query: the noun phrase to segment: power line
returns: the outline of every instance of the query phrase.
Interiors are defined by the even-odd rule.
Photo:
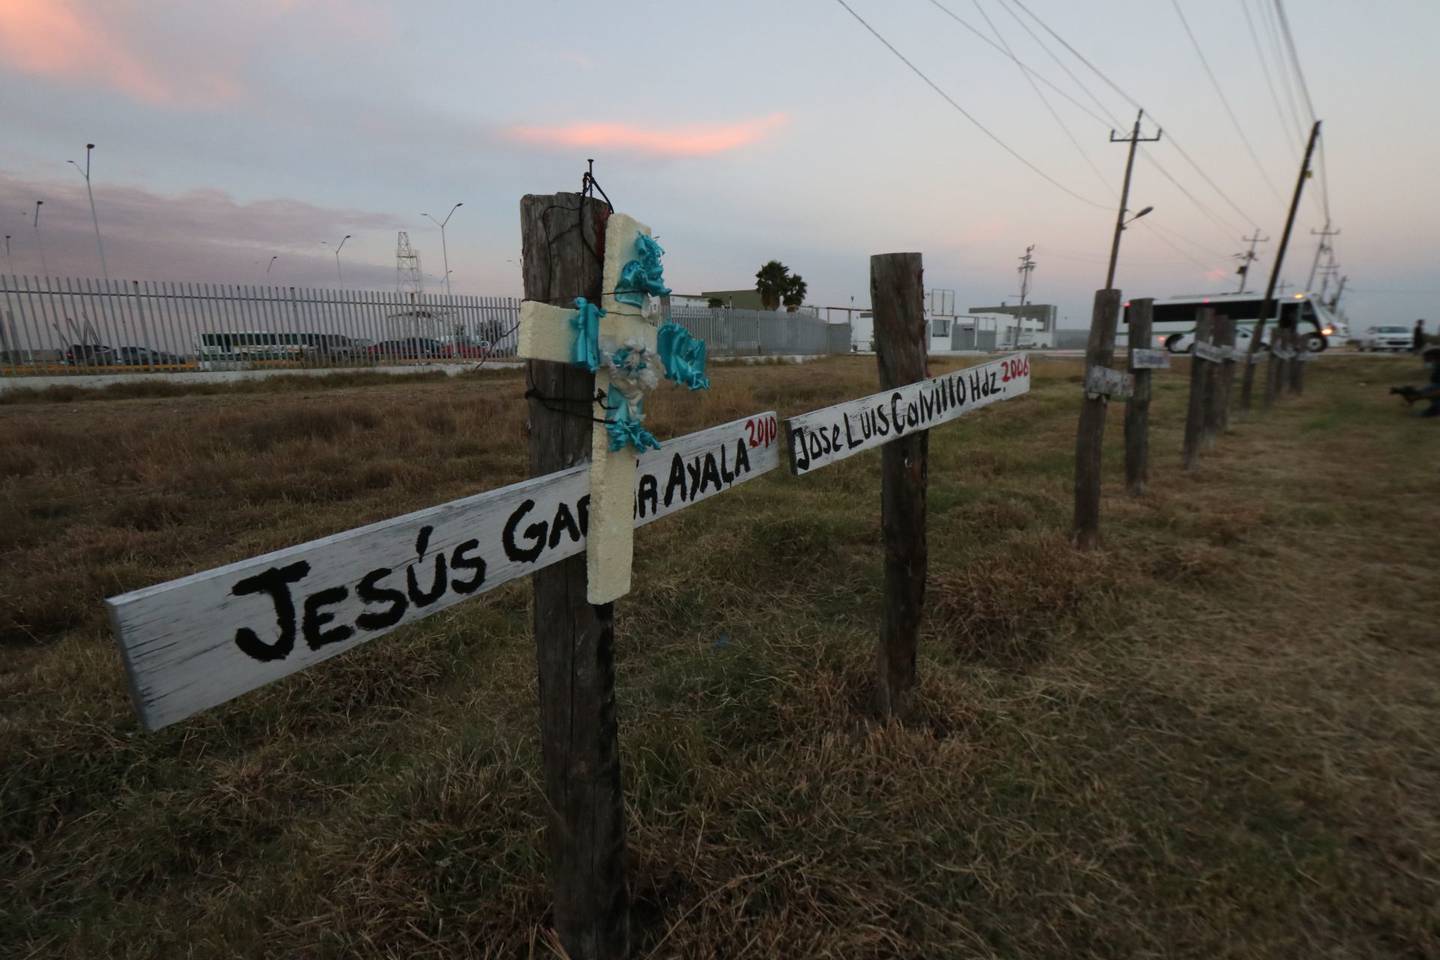
[[[979,0],[972,0],[976,8],[1006,52],[1015,63],[1022,66],[1022,72],[1030,86],[1052,117],[1107,191],[1113,195],[1115,192],[1098,166],[1084,149],[1078,139],[1051,104],[1032,77],[1029,71],[1025,70],[1005,39],[981,4]],[[931,1],[945,10],[936,0]]]
[[[1263,48],[1251,14],[1249,0],[1239,0],[1263,75],[1279,120],[1282,139],[1289,147],[1294,158],[1298,160],[1298,144],[1290,140],[1288,126],[1292,119],[1286,116],[1272,79],[1268,58]]]
[[[1068,65],[1045,44],[1041,40],[1024,20],[1002,0],[997,0],[1002,9],[1013,19],[1084,94],[1109,118],[1108,123],[1113,128],[1120,127],[1124,124],[1107,108],[1071,70]]]
[[[1029,77],[1044,83],[1101,124],[1106,124],[1106,120],[1091,110],[1047,78],[1019,60],[1007,45],[998,44],[937,0],[929,0],[932,4],[961,26],[992,47],[1008,57]]]
[[[1003,0],[997,0],[1000,5],[1031,38],[1066,74],[1075,85],[1104,111],[1108,113],[1107,109],[1089,89]],[[1146,152],[1145,157],[1190,200],[1196,207],[1229,236],[1233,235],[1231,227],[1175,180],[1157,159]],[[1086,151],[1039,90],[1035,88],[1042,101],[1085,161],[1113,196],[1115,191]],[[977,0],[973,0],[979,12],[1004,47],[1004,52],[1024,70],[1024,66]],[[1156,236],[1182,256],[1208,270],[1212,265],[1204,263],[1177,246],[1161,232],[1161,228],[1147,221],[1143,224],[1155,232]],[[978,35],[977,31],[936,0],[929,1],[952,18]],[[1178,234],[1174,234],[1201,249],[1205,246]],[[1113,126],[1123,126],[1112,115]],[[1026,70],[1027,80],[1035,71]],[[1216,254],[1211,250],[1211,254],[1224,258],[1226,254]]]
[[[1201,46],[1188,21],[1178,0],[1172,0],[1172,4],[1204,70],[1235,129],[1260,174],[1278,202],[1284,202],[1278,189],[1261,162],[1249,138],[1242,127],[1238,118],[1223,90],[1205,55]]]
[[[992,132],[966,110],[878,32],[843,0],[835,0],[870,33],[958,112],[989,138],[1022,164],[1051,184],[1076,200],[1097,208],[1108,210],[1108,205],[1096,202],[1072,190],[1045,172],[1023,156]]]
[[[1287,15],[1284,8],[1283,0],[1274,0],[1275,8],[1280,26],[1291,60],[1305,104],[1312,122],[1317,119],[1291,31]]]
[[[1265,0],[1256,0],[1272,51],[1271,58],[1276,66],[1276,73],[1285,95],[1285,101],[1290,115],[1298,133],[1298,139],[1303,142],[1306,137],[1306,127],[1297,103],[1292,74],[1286,63],[1286,56],[1280,37],[1273,4]]]
[[[1140,104],[1102,71],[1081,54],[1027,7],[1024,0],[1010,0],[1102,80],[1129,103],[1140,110]],[[1253,225],[1254,221],[1199,165],[1180,144],[1171,131],[1170,143],[1203,180],[1245,221]],[[1152,113],[1152,120],[1163,127],[1163,122]],[[1234,227],[1229,227],[1226,232],[1233,235]],[[1174,177],[1166,176],[1174,182]]]

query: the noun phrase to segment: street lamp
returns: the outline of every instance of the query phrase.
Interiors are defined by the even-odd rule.
[[[278,255],[272,255],[269,262],[267,266],[266,272],[267,276],[269,275],[273,266],[274,262],[278,259]]]
[[[74,160],[66,161],[76,167],[86,182],[88,196],[97,243],[97,249],[102,268],[102,273],[108,284],[108,270],[103,249],[91,184],[90,165],[91,153],[96,145],[92,143],[86,143],[86,163],[83,169]]]
[[[38,224],[38,220],[40,209],[43,206],[44,200],[36,200],[34,209],[33,228],[42,268],[42,274],[48,277],[48,267],[44,253],[43,244]]]
[[[340,253],[343,248],[344,243],[353,236],[347,234],[342,239],[337,246],[335,251],[335,255],[337,267],[337,282],[343,283],[343,278],[341,272]]]
[[[1146,206],[1127,219],[1123,215],[1123,207],[1121,217],[1117,219],[1107,275],[1106,288],[1110,288],[1113,284],[1120,243],[1121,232],[1130,224],[1153,211],[1154,206]]]
[[[11,256],[11,235],[6,234],[4,237],[6,257],[9,270],[13,275],[13,260]]]
[[[456,202],[442,222],[427,213],[421,215],[431,220],[439,227],[442,234],[442,257],[444,262],[446,290],[447,297],[451,295],[450,278],[450,270],[448,266],[448,250],[445,230],[449,220],[457,209],[462,206],[464,202]]]

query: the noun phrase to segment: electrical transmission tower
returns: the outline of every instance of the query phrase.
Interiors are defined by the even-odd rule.
[[[407,231],[399,231],[397,238],[396,265],[397,277],[397,291],[406,302],[418,304],[423,293],[423,278],[418,250],[412,247]]]
[[[1233,255],[1242,261],[1236,272],[1240,278],[1239,285],[1236,292],[1243,293],[1248,276],[1248,272],[1252,263],[1258,259],[1255,250],[1257,243],[1270,241],[1268,237],[1260,237],[1258,228],[1251,237],[1242,237],[1242,241],[1247,241],[1250,245],[1247,251]]]

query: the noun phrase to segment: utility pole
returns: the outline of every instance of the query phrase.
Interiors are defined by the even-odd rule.
[[[1322,230],[1318,231],[1312,229],[1309,233],[1320,237],[1306,287],[1306,293],[1314,290],[1314,281],[1321,257],[1325,253],[1332,250],[1328,241],[1329,237],[1338,235],[1342,232],[1338,229],[1331,231],[1330,222],[1328,218]]]
[[[1336,292],[1330,303],[1331,311],[1337,308],[1345,286],[1348,280],[1348,276],[1342,275],[1338,284]]]
[[[1105,287],[1107,290],[1113,287],[1121,236],[1127,222],[1125,217],[1137,143],[1143,142],[1155,142],[1161,140],[1162,132],[1158,128],[1155,137],[1143,138],[1139,135],[1143,113],[1143,109],[1138,112],[1132,135],[1127,138],[1117,138],[1113,129],[1110,134],[1110,143],[1129,143],[1129,148],[1123,183],[1119,209],[1116,222]],[[1137,219],[1151,211],[1152,207],[1146,207],[1130,219]]]
[[[1255,323],[1247,352],[1253,355],[1258,351],[1267,318],[1275,309],[1275,293],[1305,182],[1311,174],[1310,165],[1321,127],[1321,121],[1317,120],[1313,124],[1294,190],[1285,226],[1262,304],[1260,314]],[[1245,366],[1241,397],[1241,409],[1247,411],[1251,409],[1255,364],[1248,361]]]
[[[1248,251],[1236,255],[1242,262],[1237,272],[1240,276],[1240,283],[1236,293],[1243,293],[1248,277],[1248,271],[1252,263],[1258,259],[1254,249],[1258,242],[1268,242],[1270,238],[1266,237],[1261,237],[1257,228],[1254,234],[1250,237],[1242,237],[1242,240],[1250,243]]]

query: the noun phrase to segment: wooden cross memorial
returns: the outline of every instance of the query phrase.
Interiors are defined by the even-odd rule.
[[[592,605],[612,602],[630,591],[634,530],[629,521],[638,454],[661,445],[644,428],[644,395],[658,384],[657,368],[663,365],[665,376],[694,389],[706,389],[704,344],[672,321],[657,329],[658,297],[670,294],[663,283],[660,257],[664,252],[652,238],[650,228],[625,215],[611,213],[606,226],[602,297],[599,307],[577,297],[573,309],[527,300],[521,304],[518,355],[527,359],[579,364],[594,372],[598,396],[603,395],[604,430],[593,429],[589,482],[592,531],[587,542],[587,599]]]

